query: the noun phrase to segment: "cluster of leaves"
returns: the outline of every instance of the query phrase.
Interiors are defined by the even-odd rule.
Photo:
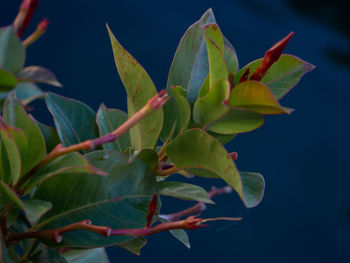
[[[171,174],[193,175],[224,180],[228,186],[225,191],[234,190],[248,208],[258,205],[264,194],[264,179],[259,173],[239,171],[234,162],[236,154],[228,153],[223,145],[233,139],[237,134],[254,130],[262,125],[266,114],[281,114],[290,113],[291,109],[281,106],[279,101],[313,66],[291,55],[280,55],[291,35],[268,51],[264,59],[256,60],[239,70],[237,56],[232,46],[222,34],[210,8],[183,36],[176,52],[170,71],[166,91],[172,96],[162,109],[166,96],[157,95],[157,90],[146,71],[121,45],[108,27],[117,70],[127,92],[128,113],[108,108],[102,104],[96,114],[90,107],[79,101],[59,96],[53,93],[42,93],[32,82],[42,82],[60,86],[52,73],[40,67],[24,67],[25,49],[12,26],[0,29],[0,96],[5,101],[0,119],[0,259],[4,262],[91,262],[109,262],[102,247],[117,245],[138,255],[146,241],[145,236],[168,230],[189,248],[188,238],[184,229],[196,229],[206,221],[192,216],[180,221],[168,221],[176,218],[169,215],[160,215],[161,205],[160,196],[168,196],[186,200],[211,203],[213,194],[194,184],[178,182],[169,178]],[[50,127],[35,120],[23,106],[39,96],[44,97],[48,108],[54,119],[55,127]],[[187,217],[189,212],[183,212],[182,216]],[[160,138],[163,143],[157,147]]]

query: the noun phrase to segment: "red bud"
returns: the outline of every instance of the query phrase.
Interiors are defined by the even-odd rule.
[[[248,67],[245,72],[244,72],[240,78],[239,83],[241,83],[248,80],[248,79],[250,72],[250,68]]]
[[[42,31],[45,32],[46,32],[47,29],[49,24],[49,20],[46,18],[45,18],[38,24],[37,29]]]
[[[21,3],[20,10],[26,13],[21,24],[18,29],[17,34],[18,32],[18,36],[21,36],[26,28],[27,28],[29,24],[38,5],[39,0],[23,0],[22,5]]]
[[[284,38],[278,42],[267,51],[266,52],[264,57],[260,65],[259,66],[251,76],[249,79],[252,80],[260,81],[265,75],[267,71],[272,65],[272,64],[278,60],[283,51],[294,34],[294,32],[291,32]]]
[[[157,193],[154,193],[153,197],[149,205],[149,212],[147,216],[147,219],[146,228],[149,228],[151,225],[154,214],[157,208]]]

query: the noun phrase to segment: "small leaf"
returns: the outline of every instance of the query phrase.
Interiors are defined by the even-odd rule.
[[[267,86],[260,82],[256,81],[245,81],[235,86],[231,93],[230,97],[228,101],[228,105],[235,107],[239,107],[243,108],[263,114],[277,114],[290,113],[291,110],[283,107],[279,104],[277,100],[271,91]]]
[[[63,254],[64,258],[66,259],[68,263],[108,263],[110,262],[108,258],[107,254],[104,248],[97,248],[95,249],[73,249]]]
[[[97,112],[96,119],[99,130],[100,136],[107,134],[112,132],[124,123],[128,119],[127,114],[117,109],[109,109],[104,105],[102,104]],[[103,149],[108,150],[115,150],[123,152],[130,146],[130,139],[129,132],[127,132],[116,140],[110,143],[103,144]]]
[[[25,134],[27,138],[28,146],[25,156],[22,156],[22,174],[26,173],[45,157],[46,153],[45,141],[43,136],[41,132],[34,119],[29,115],[25,111],[17,99],[14,93],[11,93],[7,98],[5,102],[4,109],[4,121],[10,126],[16,127],[22,130]],[[18,148],[21,150],[21,147]]]
[[[271,66],[262,80],[262,82],[270,88],[275,97],[279,100],[287,93],[297,84],[304,74],[314,69],[314,66],[302,60],[297,57],[290,55],[284,54],[280,56],[277,62],[276,62]],[[261,63],[262,59],[258,59],[250,63],[243,68],[236,74],[235,79],[237,85],[241,76],[246,70],[249,66],[251,74],[256,70]]]
[[[223,36],[224,44],[223,48],[225,60],[227,68],[229,74],[232,73],[236,73],[238,69],[239,65],[238,64],[238,59],[235,51],[231,43],[224,37]]]
[[[60,140],[57,132],[56,129],[45,124],[41,123],[37,121],[38,122],[36,122],[40,129],[44,137],[46,145],[47,151],[47,152],[51,152],[60,142]]]
[[[5,70],[1,69],[0,70],[0,92],[6,92],[13,89],[16,85],[17,84],[17,80],[15,76],[11,73]]]
[[[206,132],[211,136],[217,140],[222,144],[226,144],[236,137],[236,134],[230,134],[226,135],[224,134],[220,134],[213,132],[209,130]]]
[[[174,230],[170,230],[169,232],[177,239],[182,243],[189,249],[191,248],[188,236],[185,230],[183,229],[176,229]],[[161,217],[160,215],[158,218],[162,223],[167,222],[171,222],[171,221]]]
[[[150,149],[144,149],[142,150],[136,154],[135,154],[134,158],[131,159],[131,161],[135,158],[136,158],[142,161],[152,170],[156,168],[158,164],[158,156],[156,152]]]
[[[137,237],[125,242],[117,245],[122,248],[127,250],[132,253],[139,256],[141,253],[141,249],[147,244],[147,240],[143,237]]]
[[[229,111],[229,108],[222,103],[228,98],[230,90],[230,85],[228,81],[223,79],[218,81],[214,85],[205,96],[198,98],[194,106],[193,111],[193,120],[200,126],[198,127],[203,127],[207,128],[211,124],[222,116]]]
[[[23,200],[24,207],[25,213],[27,218],[31,224],[36,224],[39,219],[52,208],[52,204],[49,202],[40,200],[30,199],[28,200]]]
[[[14,74],[18,73],[24,65],[25,57],[25,50],[20,40],[14,31],[12,26],[8,26],[0,28],[0,68],[7,70]]]
[[[54,248],[47,247],[41,250],[33,256],[30,259],[32,263],[68,263],[64,258],[59,252],[59,251]]]
[[[23,105],[27,105],[31,102],[36,99],[41,98],[45,95],[44,94],[40,88],[36,85],[32,83],[27,82],[23,82],[17,84],[14,90],[16,93],[17,98],[20,100]]]
[[[11,129],[13,134],[15,132],[23,134],[20,135],[24,135],[23,132],[9,127],[0,127],[0,136],[1,140],[0,145],[1,152],[0,153],[0,162],[1,166],[0,169],[0,177],[4,181],[8,183],[16,184],[20,178],[22,165],[21,160],[21,154],[19,149],[14,138],[13,139],[9,130]]]
[[[61,141],[64,146],[70,146],[89,139],[93,139],[98,137],[98,129],[95,120],[95,112],[89,107],[85,104],[79,101],[72,99],[67,98],[57,95],[53,93],[49,93],[46,97],[46,102],[49,110],[54,118],[56,128]]]
[[[159,193],[161,195],[168,196],[184,200],[196,201],[208,203],[213,204],[214,202],[210,199],[208,198],[208,194],[202,187],[195,185],[186,183],[178,182],[164,181],[158,183]]]
[[[127,92],[128,112],[128,116],[130,117],[136,113],[140,109],[153,97],[158,93],[152,81],[147,73],[144,69],[119,43],[107,25],[107,27],[111,41],[116,66],[121,79]],[[146,149],[144,148],[153,149],[155,147],[163,125],[163,109],[159,109],[135,125],[130,131],[131,144],[133,149],[137,150]]]
[[[19,82],[32,82],[49,84],[58,87],[62,87],[61,83],[58,82],[54,74],[49,70],[45,68],[38,66],[31,66],[23,68],[17,75],[17,78]]]
[[[246,201],[248,207],[253,207],[260,203],[264,195],[265,183],[264,179],[262,175],[258,173],[248,172],[241,172],[240,170],[240,175],[242,179],[243,189],[243,194]]]
[[[166,105],[170,106],[164,108],[164,124],[161,136],[162,140],[166,141],[171,134],[173,132],[172,136],[175,136],[188,127],[191,117],[191,108],[186,98],[186,91],[179,86],[173,86],[169,88],[170,92],[169,92],[172,98]],[[168,116],[176,116],[177,119],[174,119]],[[175,123],[175,130],[173,131],[173,126]]]
[[[223,146],[215,139],[200,129],[192,129],[183,133],[174,139],[166,148],[166,152],[169,158],[174,164],[177,169],[184,169],[194,174],[204,177],[208,177],[221,178],[237,192],[247,207],[251,207],[257,205],[261,199],[261,195],[258,191],[253,195],[249,195],[249,200],[244,194],[244,187],[242,179],[232,159]],[[261,188],[260,192],[264,190]]]
[[[4,207],[5,206],[10,205],[10,204],[17,208],[24,210],[24,206],[23,203],[13,190],[5,183],[2,181],[0,181],[0,205]]]

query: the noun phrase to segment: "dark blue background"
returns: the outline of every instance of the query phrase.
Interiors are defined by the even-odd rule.
[[[245,209],[236,195],[215,198],[217,205],[208,209],[203,216],[244,216],[243,222],[233,224],[225,222],[213,223],[210,228],[189,232],[192,249],[187,249],[167,233],[151,236],[140,258],[118,248],[108,249],[112,262],[225,262],[346,262],[350,262],[350,211],[349,138],[350,88],[348,83],[349,69],[349,21],[343,1],[276,1],[270,0],[238,1],[192,1],[188,0],[168,1],[132,1],[42,0],[33,22],[31,29],[44,17],[48,17],[51,22],[48,32],[39,42],[29,48],[27,64],[41,65],[50,68],[64,85],[62,90],[45,87],[66,96],[82,100],[96,110],[102,101],[109,107],[126,109],[125,92],[116,72],[105,24],[107,21],[121,43],[136,57],[149,73],[159,90],[165,87],[169,67],[178,43],[185,30],[203,14],[207,8],[212,7],[222,31],[235,47],[241,67],[264,54],[265,50],[292,30],[296,33],[286,50],[315,65],[316,69],[304,77],[300,84],[283,99],[283,104],[297,109],[291,116],[276,116],[269,118],[263,127],[254,132],[238,136],[228,147],[230,151],[238,151],[239,157],[237,164],[241,170],[260,171],[266,178],[266,194],[260,206],[249,210]],[[0,25],[8,24],[17,13],[19,0],[1,0]],[[176,211],[185,205],[169,201],[165,212]],[[48,117],[42,109],[34,114],[42,120]],[[204,181],[203,185],[207,188],[218,181]]]

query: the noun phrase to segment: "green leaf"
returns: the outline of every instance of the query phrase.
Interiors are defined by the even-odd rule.
[[[193,129],[185,132],[173,140],[166,148],[166,152],[171,161],[173,162],[176,168],[183,169],[200,176],[207,177],[218,177],[222,179],[234,189],[239,195],[247,207],[251,207],[255,206],[260,202],[261,198],[260,194],[246,196],[244,191],[245,187],[241,177],[233,161],[222,145],[212,137],[200,129]],[[264,191],[260,188],[260,192]]]
[[[287,93],[297,84],[304,74],[314,69],[314,66],[302,60],[297,57],[290,55],[284,54],[279,57],[281,58],[271,66],[262,80],[262,82],[270,88],[275,97],[279,100]],[[236,84],[238,83],[240,78],[249,66],[250,70],[250,76],[256,70],[261,63],[262,59],[258,59],[250,63],[240,70],[235,77]]]
[[[10,126],[16,127],[22,130],[25,134],[28,140],[28,147],[25,155],[22,156],[22,174],[25,174],[32,168],[40,161],[45,157],[46,153],[45,141],[43,136],[41,132],[34,119],[29,115],[25,111],[17,99],[14,93],[11,93],[7,98],[5,102],[4,109],[4,119],[6,123]],[[21,147],[19,147],[19,148],[21,152]]]
[[[193,111],[193,120],[201,127],[207,128],[211,124],[222,116],[229,111],[229,108],[223,104],[223,101],[227,99],[230,93],[230,85],[228,81],[223,79],[216,82],[216,83],[209,91],[205,96],[198,98],[194,106]]]
[[[196,201],[208,203],[213,204],[214,202],[210,199],[208,198],[208,194],[202,187],[195,185],[186,183],[178,182],[164,181],[158,183],[159,193],[159,194],[164,196],[168,196],[184,200]]]
[[[52,209],[52,204],[49,202],[40,200],[30,199],[28,200],[23,200],[24,207],[25,213],[27,218],[31,224],[36,224],[42,216],[46,213],[51,209]]]
[[[17,84],[17,80],[15,76],[11,73],[5,70],[1,69],[0,70],[0,92],[6,92],[13,89],[16,85]]]
[[[121,79],[127,92],[128,110],[128,116],[130,117],[136,113],[140,109],[153,97],[158,93],[152,81],[147,73],[144,69],[119,43],[107,25],[107,27],[111,41],[116,66]],[[131,144],[133,149],[138,150],[147,148],[152,149],[155,147],[163,125],[163,109],[159,109],[135,125],[130,131]]]
[[[12,138],[11,133],[21,133],[24,135],[22,131],[18,130],[8,127],[0,127],[0,136],[1,140],[0,145],[0,165],[1,163],[0,172],[0,178],[4,181],[8,183],[16,184],[20,178],[22,165],[21,160],[21,154],[19,149],[14,138]],[[12,131],[10,134],[10,128]]]
[[[209,130],[218,134],[232,136],[232,134],[236,134],[240,133],[249,132],[262,126],[264,122],[264,118],[261,114],[248,110],[236,107],[230,107],[230,110],[226,112],[221,116],[211,123],[208,128]]]
[[[66,259],[68,263],[108,263],[110,262],[108,258],[107,254],[104,248],[98,248],[94,249],[74,249],[67,252],[63,254],[64,258]]]
[[[141,253],[141,249],[147,244],[147,240],[143,237],[137,237],[130,240],[120,244],[117,245],[122,248],[127,250],[132,253],[139,256]]]
[[[35,199],[45,200],[53,203],[53,209],[48,212],[41,220],[37,226],[42,229],[52,229],[86,219],[90,219],[96,225],[109,226],[114,229],[127,228],[142,228],[145,226],[149,203],[157,189],[156,181],[153,173],[143,162],[137,159],[130,161],[128,155],[119,152],[111,151],[98,151],[87,154],[86,157],[91,165],[108,172],[109,176],[90,175],[82,174],[64,174],[52,177],[40,185],[34,195]],[[91,247],[109,246],[122,243],[132,239],[132,237],[126,236],[115,236],[107,238],[97,234],[85,231],[74,231],[63,235],[63,241],[60,246],[93,248]]]
[[[169,232],[177,239],[182,243],[189,249],[191,248],[188,236],[185,230],[183,229],[177,229],[175,230],[170,230]],[[162,223],[167,222],[171,222],[171,221],[167,219],[160,216],[158,218]]]
[[[17,98],[20,100],[23,105],[27,105],[34,100],[40,98],[44,96],[44,94],[40,88],[36,85],[32,83],[27,82],[23,82],[17,84],[15,89],[14,90],[16,93]]]
[[[240,171],[240,175],[242,179],[243,189],[243,194],[248,203],[252,204],[251,208],[252,207],[255,206],[260,203],[264,195],[265,183],[263,176],[261,174],[252,172],[244,172]]]
[[[49,93],[46,97],[46,102],[49,110],[54,118],[55,125],[60,139],[64,146],[68,146],[73,145],[86,140],[93,139],[98,137],[98,129],[95,120],[95,112],[89,107],[85,104],[79,101],[72,99],[67,98],[57,95],[53,93]]]
[[[139,152],[136,153],[133,158],[137,158],[140,160],[141,160],[152,170],[156,168],[158,164],[158,154],[154,151],[150,149],[144,149]]]
[[[0,205],[4,207],[5,206],[10,205],[10,204],[17,208],[24,210],[24,206],[22,202],[18,196],[16,194],[7,184],[2,181],[0,181]]]
[[[271,91],[267,86],[260,82],[256,81],[248,81],[250,80],[237,84],[231,92],[231,94],[228,103],[231,106],[244,108],[253,111],[263,114],[278,114],[289,113],[292,111],[281,106]]]
[[[162,140],[166,141],[172,132],[174,137],[175,136],[188,127],[190,121],[191,115],[191,108],[186,98],[186,91],[179,86],[173,86],[169,88],[170,92],[169,92],[172,97],[172,101],[169,101],[166,105],[170,103],[174,104],[164,108],[164,124],[161,136]],[[176,118],[178,119],[174,119],[167,117],[174,115],[168,110],[176,111]],[[173,130],[174,122],[175,124],[175,130]]]
[[[101,136],[112,132],[124,123],[128,118],[126,113],[117,109],[108,109],[105,105],[101,104],[96,116],[97,125],[98,125],[100,137]],[[108,150],[115,150],[123,152],[130,146],[130,139],[129,132],[127,132],[113,142],[109,143],[103,144],[103,149]]]
[[[42,183],[50,178],[58,175],[62,176],[64,174],[95,174],[106,175],[106,173],[95,167],[91,165],[85,157],[80,154],[76,152],[73,152],[62,156],[55,159],[45,166],[32,176],[25,186],[28,193],[36,186]]]
[[[231,141],[231,140],[235,138],[236,134],[227,134],[229,135],[215,133],[209,130],[206,132],[211,136],[217,140],[222,144],[226,144]]]
[[[238,63],[238,59],[235,51],[231,43],[224,37],[224,44],[223,48],[225,60],[227,68],[229,74],[237,72],[239,66]]]
[[[0,28],[0,68],[7,70],[15,74],[20,71],[24,64],[25,58],[25,50],[20,40],[14,31],[12,26],[8,26]]]
[[[58,87],[62,87],[61,83],[58,82],[54,74],[49,70],[45,68],[38,66],[29,66],[24,68],[17,74],[17,78],[19,82],[32,82],[49,84]]]
[[[62,255],[54,248],[52,248],[48,247],[43,249],[30,258],[31,262],[36,263],[68,263]]]
[[[51,152],[60,142],[56,129],[45,124],[41,123],[37,121],[38,122],[36,122],[40,129],[44,137],[46,145],[47,151],[47,152]]]
[[[203,33],[205,37],[208,53],[210,81],[210,88],[214,87],[217,81],[224,79],[228,79],[228,73],[223,51],[223,37],[220,29],[217,24],[209,24],[202,27]]]
[[[0,231],[0,262],[7,263],[14,263],[14,261],[12,261],[8,253],[7,246],[3,237],[2,231]]]

